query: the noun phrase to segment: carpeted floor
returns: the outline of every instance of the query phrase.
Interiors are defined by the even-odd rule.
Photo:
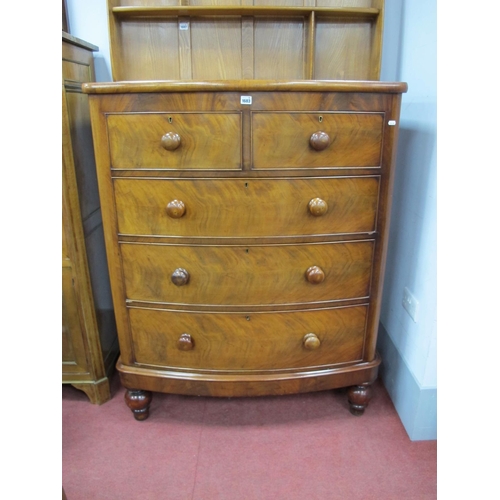
[[[349,412],[344,390],[278,397],[228,399],[191,397],[154,393],[149,420],[137,422],[123,401],[124,391],[116,374],[112,377],[112,399],[100,407],[90,404],[84,393],[70,386],[63,385],[62,456],[63,463],[62,482],[68,500],[399,500],[436,499],[436,441],[410,442],[384,387],[378,381],[374,386],[374,397],[363,417],[354,417]]]

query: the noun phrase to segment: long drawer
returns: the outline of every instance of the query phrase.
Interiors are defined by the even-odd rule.
[[[255,169],[307,168],[330,167],[380,167],[381,159],[383,128],[383,114],[375,113],[293,112],[253,112],[252,117],[252,133],[253,165]]]
[[[173,303],[178,304],[251,305],[289,304],[368,297],[374,244],[372,240],[346,242],[286,245],[219,246],[201,245],[192,246],[157,244],[121,243],[121,249],[127,298],[131,300]]]
[[[162,235],[204,237],[250,237],[312,235],[343,233],[370,232],[375,230],[380,177],[363,177],[272,179],[204,179],[188,180],[138,179],[115,178],[114,185],[119,232],[123,234],[140,235]]]
[[[129,310],[135,359],[137,363],[161,366],[219,370],[278,369],[308,367],[350,362],[362,359],[367,307],[363,306],[310,311],[263,313],[202,313],[133,309]]]
[[[210,169],[224,170],[241,168],[241,154],[242,147],[241,116],[240,112],[226,113],[206,113],[137,113],[109,115],[107,119],[111,167],[119,169]]]

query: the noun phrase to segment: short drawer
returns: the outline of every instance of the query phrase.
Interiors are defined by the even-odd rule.
[[[367,177],[268,179],[229,179],[211,180],[114,179],[114,185],[119,233],[123,234],[207,237],[246,237],[324,235],[343,233],[370,232],[376,230],[376,215],[379,192],[379,176]]]
[[[368,297],[374,242],[365,240],[348,242],[286,245],[220,246],[201,245],[193,246],[154,244],[122,243],[121,248],[127,298],[132,300],[182,304],[239,305],[260,305],[317,302]]]
[[[175,367],[191,369],[230,370],[283,369],[322,366],[362,360],[367,307],[363,306],[310,311],[261,313],[202,313],[133,309],[129,309],[134,355],[137,363],[165,367]]]
[[[327,112],[323,113],[293,112],[253,112],[252,117],[252,142],[253,168],[258,169],[352,167],[379,167],[381,163],[381,151],[383,131],[383,113],[349,113]]]
[[[241,169],[241,113],[237,113],[148,113],[112,114],[107,117],[111,166],[117,169],[213,169],[220,170]]]

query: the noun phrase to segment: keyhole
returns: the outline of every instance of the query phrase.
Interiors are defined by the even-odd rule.
[[[249,249],[248,248],[244,251],[247,253],[249,253]]]
[[[245,182],[245,188],[248,188],[248,184],[249,183]]]
[[[246,320],[249,321],[250,321],[250,316],[246,316]]]
[[[168,117],[168,122],[171,123],[173,122],[173,120],[171,116]]]
[[[323,116],[319,116],[319,121],[321,124],[323,120]]]

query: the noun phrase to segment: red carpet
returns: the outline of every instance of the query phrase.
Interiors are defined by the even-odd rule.
[[[149,420],[137,422],[123,401],[124,391],[115,373],[112,385],[112,399],[100,407],[90,404],[84,393],[69,386],[63,386],[63,448],[62,452],[63,468],[62,483],[68,500],[378,500],[436,499],[436,441],[410,442],[384,387],[378,381],[374,387],[374,398],[362,417],[354,417],[349,413],[346,395],[343,390],[280,397],[226,399],[188,397],[154,393]]]

